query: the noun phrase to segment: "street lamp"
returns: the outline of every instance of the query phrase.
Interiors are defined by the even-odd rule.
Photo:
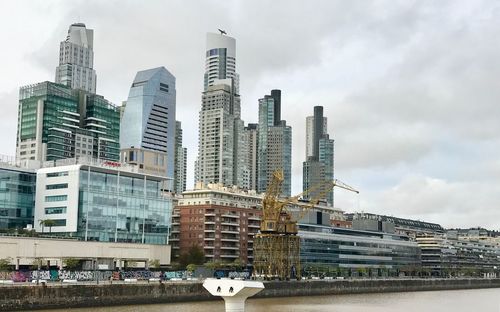
[[[34,245],[34,252],[35,260],[37,264],[37,274],[36,285],[39,285],[39,281],[40,267],[40,263],[37,258],[36,253],[37,255],[37,247],[38,243],[35,242]]]

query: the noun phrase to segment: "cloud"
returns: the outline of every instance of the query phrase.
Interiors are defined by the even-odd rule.
[[[500,167],[496,158],[500,144],[500,114],[498,78],[500,74],[500,4],[489,1],[316,1],[309,3],[298,1],[149,1],[145,4],[134,1],[83,1],[2,2],[0,25],[11,48],[2,50],[0,86],[0,104],[13,110],[2,118],[3,154],[13,154],[17,104],[17,87],[54,78],[59,42],[65,38],[68,25],[79,20],[95,31],[95,68],[97,72],[98,92],[115,103],[125,100],[136,71],[158,66],[167,67],[177,78],[177,119],[183,122],[185,144],[188,148],[188,186],[192,185],[194,160],[197,153],[198,130],[197,123],[203,85],[205,33],[222,28],[237,39],[237,69],[241,79],[242,117],[247,122],[257,122],[258,99],[274,88],[282,89],[282,116],[293,129],[293,194],[302,189],[302,163],[304,159],[305,117],[313,113],[313,106],[322,104],[329,121],[329,133],[335,140],[336,173],[338,178],[359,188],[362,193],[359,206],[396,215],[423,217],[449,224],[475,225],[482,222],[499,228],[500,218],[496,218]],[[358,204],[349,194],[344,206],[348,210],[357,208]],[[343,205],[341,191],[338,204]],[[472,216],[467,224],[467,213]]]

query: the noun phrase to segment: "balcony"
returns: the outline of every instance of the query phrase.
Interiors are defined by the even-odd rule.
[[[241,248],[238,246],[221,246],[220,249],[223,250],[238,250]]]
[[[205,213],[204,216],[207,217],[214,217],[217,215],[214,213]]]
[[[205,229],[204,232],[206,233],[210,233],[215,232],[215,229]]]
[[[238,219],[240,218],[239,215],[225,214],[223,214],[222,217],[224,217]]]
[[[249,216],[248,219],[249,220],[261,221],[261,218],[256,216]]]
[[[220,257],[223,258],[239,258],[239,255],[234,254],[230,254],[226,255],[225,254],[221,254]]]
[[[221,241],[235,242],[239,242],[239,239],[235,238],[221,238]]]
[[[240,233],[239,231],[227,230],[221,230],[221,233],[228,234],[240,234]]]

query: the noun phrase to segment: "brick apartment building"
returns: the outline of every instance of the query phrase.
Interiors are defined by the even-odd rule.
[[[191,246],[198,245],[203,249],[206,262],[213,261],[231,262],[239,258],[245,263],[251,263],[253,259],[253,238],[260,228],[260,221],[262,197],[252,192],[247,192],[210,183],[207,187],[183,192],[174,209],[172,220],[172,229],[170,241],[172,245],[174,261],[181,254],[188,251]]]

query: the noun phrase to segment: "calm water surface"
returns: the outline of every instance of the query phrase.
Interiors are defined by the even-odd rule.
[[[285,298],[251,299],[247,300],[246,311],[251,312],[263,311],[267,312],[300,311],[363,312],[430,312],[434,311],[453,312],[500,312],[500,288],[492,289],[461,290],[394,293],[344,295],[320,296]],[[80,312],[164,312],[170,311],[181,312],[195,311],[210,312],[219,312],[224,311],[224,301],[210,301],[191,303],[144,305],[138,306],[124,306],[100,308],[70,309],[71,311]],[[44,311],[61,312],[66,310],[42,310]]]

